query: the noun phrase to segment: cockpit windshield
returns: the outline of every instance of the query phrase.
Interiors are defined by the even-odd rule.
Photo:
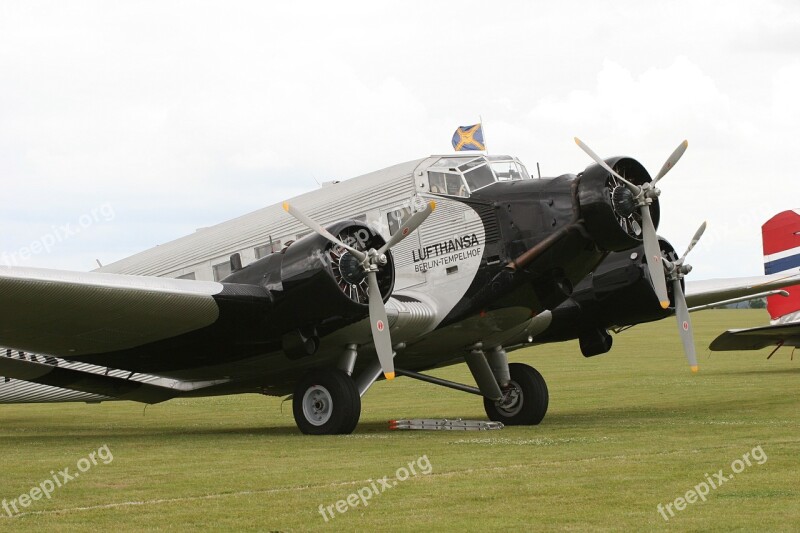
[[[479,189],[495,182],[495,177],[489,165],[483,164],[484,165],[477,166],[464,173],[464,176],[471,191]]]
[[[490,163],[492,168],[499,181],[507,181],[523,179],[529,179],[530,177],[523,166],[514,161],[496,161]]]
[[[430,192],[434,193],[465,197],[469,196],[472,192],[500,181],[531,179],[523,164],[513,157],[507,156],[477,156],[472,155],[461,157],[457,156],[443,157],[434,162],[429,168],[428,173]]]

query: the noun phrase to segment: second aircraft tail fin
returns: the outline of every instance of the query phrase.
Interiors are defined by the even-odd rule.
[[[800,209],[783,211],[770,219],[762,226],[762,235],[764,258],[764,267],[766,275],[784,273],[788,276],[800,272]],[[777,296],[771,296],[767,298],[767,305],[773,324],[780,324],[800,322],[800,285],[795,285],[784,289],[789,292],[789,297]]]

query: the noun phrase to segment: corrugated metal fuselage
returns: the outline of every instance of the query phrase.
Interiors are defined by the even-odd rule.
[[[402,346],[396,357],[397,368],[421,370],[459,362],[472,345],[479,342],[488,350],[537,327],[532,316],[556,305],[606,256],[580,225],[576,176],[569,175],[549,180],[526,180],[494,183],[475,192],[468,198],[432,193],[427,169],[441,157],[431,156],[324,187],[292,199],[292,204],[325,226],[348,218],[364,222],[387,238],[397,225],[397,220],[415,201],[435,199],[438,207],[421,228],[392,250],[396,272],[393,296],[387,304],[394,342]],[[215,326],[181,337],[129,350],[78,357],[80,362],[183,380],[228,380],[227,384],[198,391],[198,395],[256,392],[283,394],[290,391],[294,382],[310,368],[335,365],[348,343],[360,345],[356,372],[374,357],[367,320],[361,320],[326,334],[314,355],[297,359],[282,352],[279,339],[240,344],[230,348],[214,345]],[[244,264],[253,263],[268,246],[275,253],[289,242],[303,238],[309,231],[276,204],[156,247],[101,268],[100,272],[210,280],[224,270],[231,254],[240,253]],[[536,247],[555,234],[560,238],[539,251]],[[249,316],[227,317],[228,322],[247,321]]]

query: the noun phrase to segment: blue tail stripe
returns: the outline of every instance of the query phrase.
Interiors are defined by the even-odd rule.
[[[768,275],[783,272],[800,266],[800,252],[798,254],[764,263],[765,273]]]

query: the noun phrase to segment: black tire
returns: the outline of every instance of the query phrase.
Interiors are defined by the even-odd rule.
[[[518,402],[506,408],[497,405],[494,401],[484,398],[484,406],[489,420],[501,422],[505,425],[536,425],[540,423],[546,414],[549,403],[549,394],[545,380],[537,370],[530,366],[519,363],[510,363],[509,367],[512,386],[516,388],[519,393]]]
[[[340,369],[321,369],[308,372],[296,386],[293,398],[293,412],[296,424],[302,433],[313,435],[349,434],[353,432],[359,421],[361,410],[361,399],[353,379]]]

